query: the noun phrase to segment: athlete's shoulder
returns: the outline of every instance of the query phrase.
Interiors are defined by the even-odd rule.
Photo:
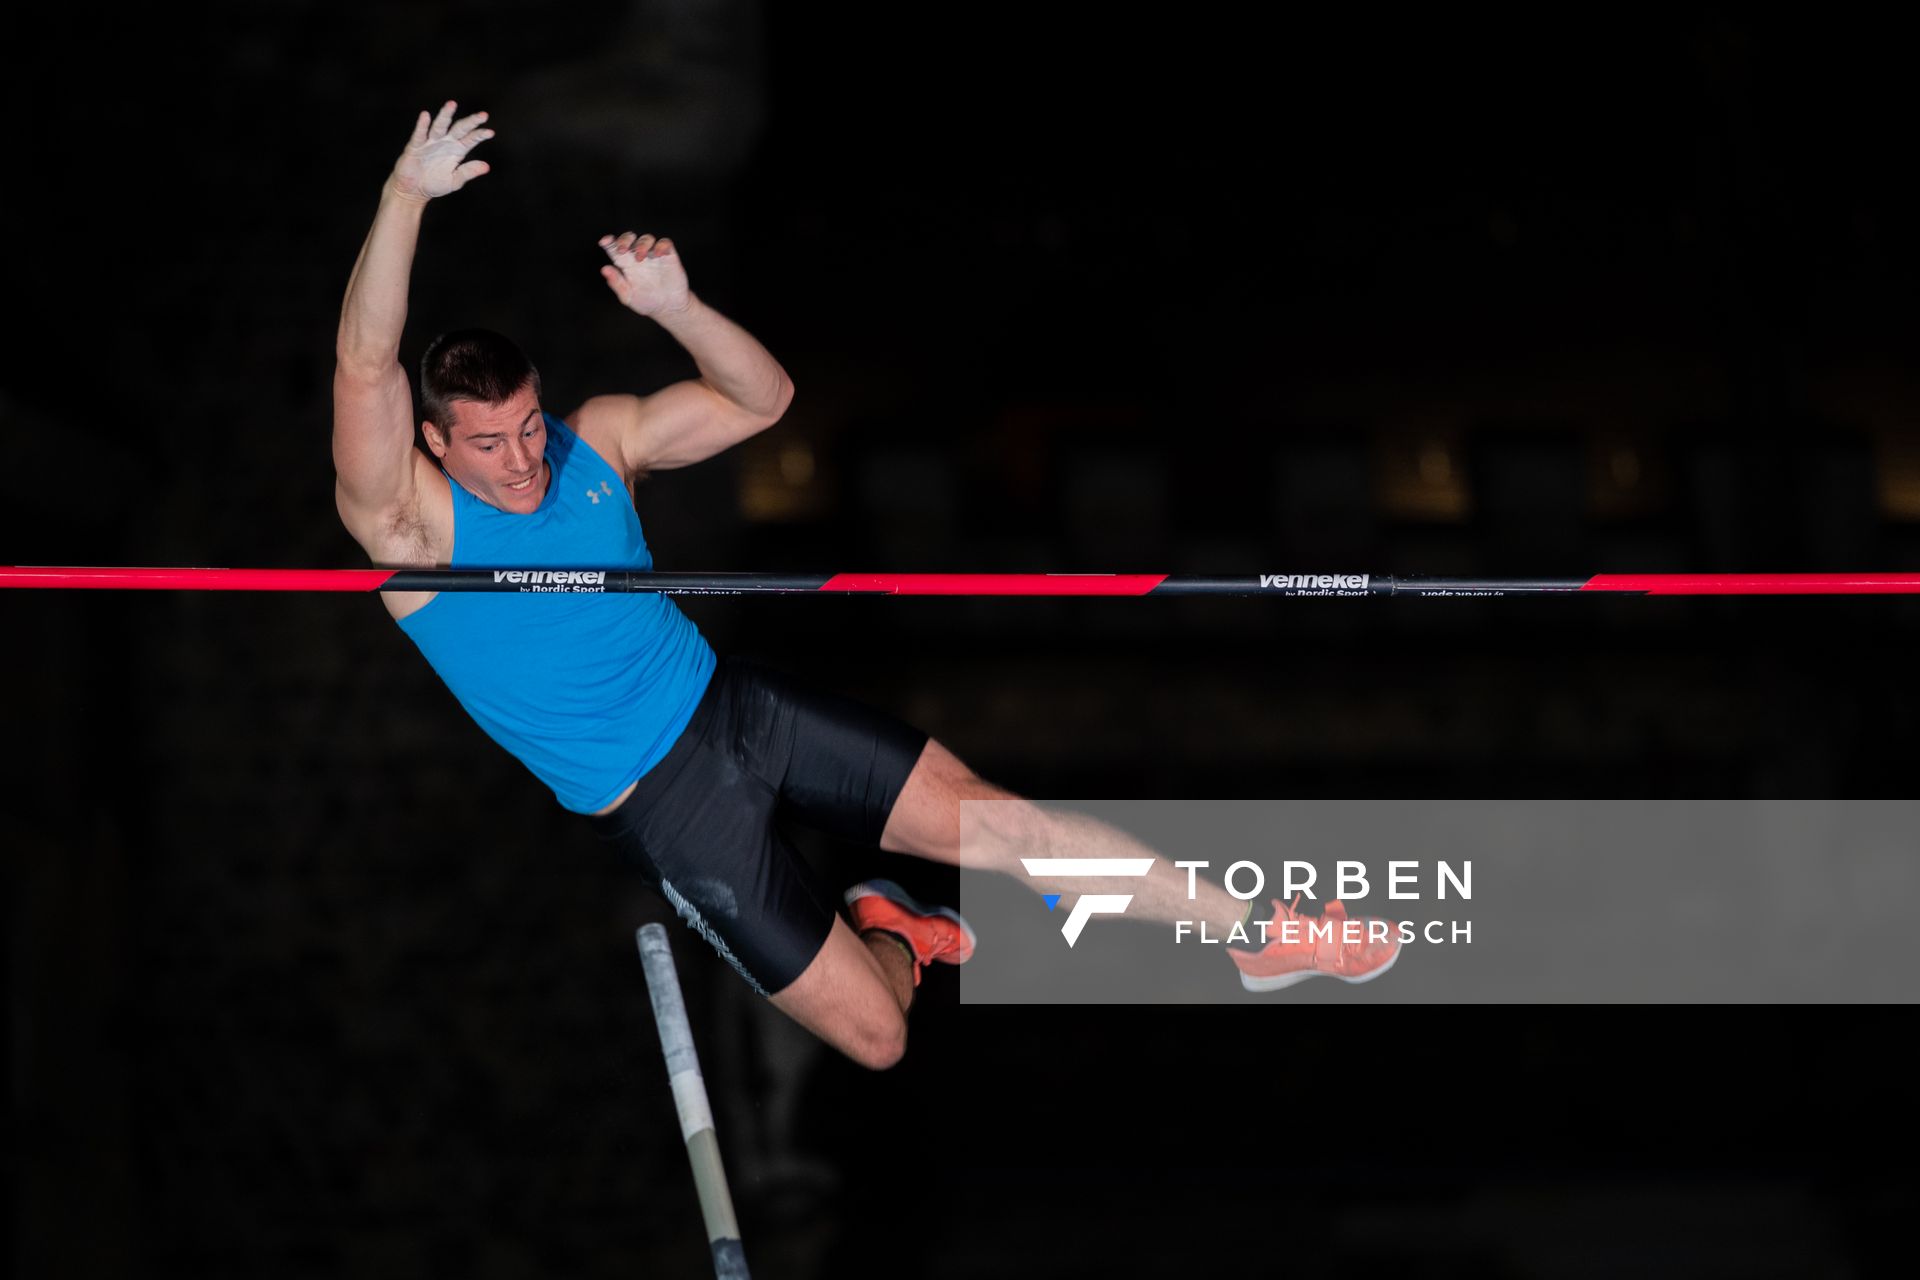
[[[627,483],[632,480],[632,468],[626,463],[624,443],[629,438],[632,424],[639,416],[641,402],[638,396],[615,394],[591,397],[559,420],[571,433],[590,448]]]

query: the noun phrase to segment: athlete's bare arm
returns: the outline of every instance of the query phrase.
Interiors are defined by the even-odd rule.
[[[629,233],[599,241],[611,262],[600,271],[619,301],[637,314],[653,319],[692,355],[701,375],[647,396],[609,395],[589,399],[566,421],[631,479],[651,471],[686,466],[710,457],[779,421],[791,400],[794,388],[784,369],[756,339],[691,293],[684,262],[669,239]]]
[[[414,421],[409,379],[397,356],[406,318],[410,273],[424,209],[431,200],[457,190],[490,169],[484,162],[466,160],[467,152],[494,132],[483,127],[485,112],[454,119],[456,104],[449,100],[436,116],[422,112],[407,146],[382,189],[378,212],[348,284],[336,341],[333,448],[337,476],[336,501],[344,525],[371,557],[378,563],[428,565],[444,561],[452,535],[451,501],[443,475],[414,445]]]

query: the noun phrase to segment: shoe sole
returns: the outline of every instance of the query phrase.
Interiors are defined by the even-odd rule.
[[[977,937],[969,924],[957,911],[943,907],[929,907],[920,903],[894,882],[881,879],[861,882],[846,891],[844,898],[849,907],[861,898],[878,896],[923,916],[935,916],[947,919],[954,923],[966,938],[970,958],[977,944]],[[941,960],[944,963],[964,963]]]
[[[1352,977],[1313,970],[1303,970],[1298,972],[1270,977],[1260,978],[1241,972],[1242,986],[1249,991],[1259,993],[1283,989],[1315,977],[1329,977],[1351,984],[1365,983],[1381,976],[1393,967],[1404,947],[1396,949],[1387,962],[1366,974]]]

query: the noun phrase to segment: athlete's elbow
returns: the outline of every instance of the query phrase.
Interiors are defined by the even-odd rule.
[[[750,411],[754,431],[763,430],[775,424],[784,416],[791,404],[794,396],[794,385],[783,369],[776,368],[774,382],[763,397],[759,398]]]
[[[393,352],[371,348],[341,344],[336,346],[335,381],[336,387],[370,388],[383,386],[389,382],[398,368],[397,357]]]

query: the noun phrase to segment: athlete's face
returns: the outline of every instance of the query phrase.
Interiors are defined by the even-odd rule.
[[[499,405],[454,400],[451,407],[454,421],[437,430],[426,431],[428,443],[453,479],[483,501],[510,513],[531,513],[540,506],[551,478],[544,459],[545,425],[533,387],[527,386]]]

